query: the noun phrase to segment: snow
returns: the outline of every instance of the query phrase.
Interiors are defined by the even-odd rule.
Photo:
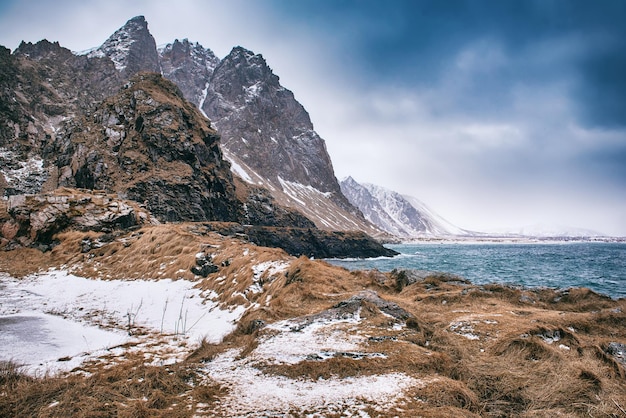
[[[262,373],[263,365],[276,364],[295,364],[304,360],[323,361],[340,353],[357,350],[366,339],[355,331],[360,319],[358,313],[351,317],[336,319],[320,319],[302,322],[304,318],[280,321],[264,328],[257,347],[245,358],[238,349],[233,349],[217,356],[204,367],[203,374],[227,388],[229,393],[220,400],[220,411],[228,410],[233,416],[280,416],[306,411],[309,416],[324,416],[330,414],[343,414],[340,416],[370,416],[365,412],[368,407],[381,412],[387,411],[405,395],[405,391],[414,385],[423,385],[422,381],[401,373],[392,373],[367,376],[308,379],[304,377],[297,379]],[[360,353],[364,356],[376,356],[378,353]],[[220,412],[206,410],[202,413]]]
[[[350,336],[348,332],[349,328],[359,323],[360,319],[357,314],[355,317],[332,321],[317,321],[303,327],[294,321],[286,320],[270,325],[265,329],[270,332],[260,339],[258,347],[253,351],[252,356],[274,364],[295,364],[306,359],[331,357],[336,353],[359,351],[359,343],[363,343],[366,339],[361,336]]]
[[[261,81],[259,81],[254,84],[248,87],[245,87],[245,100],[246,102],[250,102],[252,101],[259,96],[263,86]]]
[[[254,277],[253,278],[253,284],[249,290],[253,293],[263,293],[263,282],[272,281],[276,275],[287,270],[289,263],[281,261],[266,261],[253,266],[252,267]]]
[[[128,335],[121,331],[111,331],[70,321],[58,316],[36,312],[27,312],[19,314],[0,316],[0,360],[12,360],[19,364],[24,364],[28,366],[28,371],[33,374],[42,374],[46,372],[54,372],[71,369],[79,366],[86,353],[101,350],[122,344],[128,339]]]
[[[302,199],[311,200],[328,198],[333,194],[330,192],[323,192],[310,185],[305,185],[300,183],[288,181],[283,179],[279,176],[277,176],[279,182],[285,193],[291,198],[303,206],[306,206],[305,201]]]
[[[233,159],[232,158],[228,158],[227,154],[224,154],[228,161],[230,162],[231,166],[231,171],[238,175],[241,179],[249,183],[253,183],[253,181],[244,168]]]
[[[34,183],[39,184],[43,183],[46,177],[46,171],[43,166],[44,161],[40,156],[36,155],[31,156],[25,161],[18,161],[18,157],[11,151],[4,148],[0,148],[0,162],[5,161],[9,162],[3,165],[1,172],[8,184],[13,187],[17,187],[26,183]]]
[[[233,416],[286,416],[295,410],[306,411],[311,416],[325,416],[329,414],[342,414],[342,416],[368,416],[365,411],[366,406],[373,406],[381,412],[389,410],[404,394],[407,389],[422,382],[416,379],[400,373],[355,377],[311,380],[290,378],[263,374],[260,370],[246,363],[246,360],[237,360],[238,350],[230,350],[211,361],[206,368],[206,373],[213,379],[229,388],[229,392],[220,402],[220,411],[228,410]]]
[[[239,306],[229,310],[218,306],[217,296],[214,292],[197,289],[195,283],[184,280],[93,280],[72,275],[61,269],[18,279],[2,274],[0,278],[0,287],[3,297],[0,306],[0,360],[12,360],[25,365],[28,371],[69,370],[75,367],[77,355],[83,360],[95,359],[102,354],[99,350],[106,349],[128,342],[133,342],[140,345],[149,338],[161,340],[163,352],[152,354],[163,362],[174,361],[185,356],[179,350],[172,350],[173,346],[189,346],[199,343],[203,338],[212,343],[218,343],[235,328],[235,323],[243,314],[246,308]],[[59,362],[55,360],[69,356],[73,361]]]
[[[209,86],[209,82],[207,80],[205,87],[202,92],[201,95],[198,107],[201,113],[208,119],[210,118],[208,116],[203,109],[204,104],[206,100],[208,93]]]

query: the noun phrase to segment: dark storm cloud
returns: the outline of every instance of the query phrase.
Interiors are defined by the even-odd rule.
[[[626,2],[619,0],[584,1],[576,0],[511,0],[507,1],[435,0],[399,0],[388,2],[355,0],[324,2],[306,0],[295,2],[275,1],[277,11],[304,25],[320,28],[336,37],[346,47],[342,50],[346,66],[358,66],[364,85],[374,80],[399,86],[424,87],[440,82],[442,75],[454,71],[459,55],[474,43],[491,41],[507,59],[498,65],[475,74],[462,86],[464,99],[472,99],[458,105],[467,112],[499,111],[511,101],[511,86],[523,84],[534,85],[553,82],[569,77],[577,79],[571,95],[576,99],[580,116],[591,126],[625,127],[626,121]],[[569,54],[547,61],[545,46],[556,43],[563,44],[572,43]]]

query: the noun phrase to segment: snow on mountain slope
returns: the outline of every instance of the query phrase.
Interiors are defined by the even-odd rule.
[[[342,191],[352,204],[359,208],[368,220],[387,232],[402,238],[412,238],[426,236],[438,236],[461,235],[467,234],[467,232],[449,223],[429,209],[424,203],[413,197],[405,196],[385,188],[371,184],[360,184],[350,177],[340,182]]]

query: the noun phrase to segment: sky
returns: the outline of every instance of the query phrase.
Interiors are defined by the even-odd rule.
[[[626,7],[626,1],[498,0],[305,0],[157,1],[0,0],[0,44],[15,50],[21,40],[35,42],[44,38],[78,52],[99,45],[130,18],[143,14],[158,45],[186,38],[213,50],[222,59],[236,45],[261,53],[282,83],[308,111],[317,133],[325,140],[338,180],[350,175],[359,182],[376,184],[420,199],[441,216],[460,227],[476,231],[513,230],[528,226],[584,228],[615,236],[626,236]]]

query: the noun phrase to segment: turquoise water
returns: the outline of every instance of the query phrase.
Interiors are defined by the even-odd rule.
[[[385,258],[350,260],[327,260],[333,264],[352,269],[377,269],[381,271],[389,271],[396,268],[442,271],[457,274],[476,284],[497,283],[519,285],[527,287],[549,287],[554,288],[587,287],[597,292],[616,298],[626,298],[626,243],[500,244],[455,244],[408,244],[387,246],[402,254],[392,258]]]

